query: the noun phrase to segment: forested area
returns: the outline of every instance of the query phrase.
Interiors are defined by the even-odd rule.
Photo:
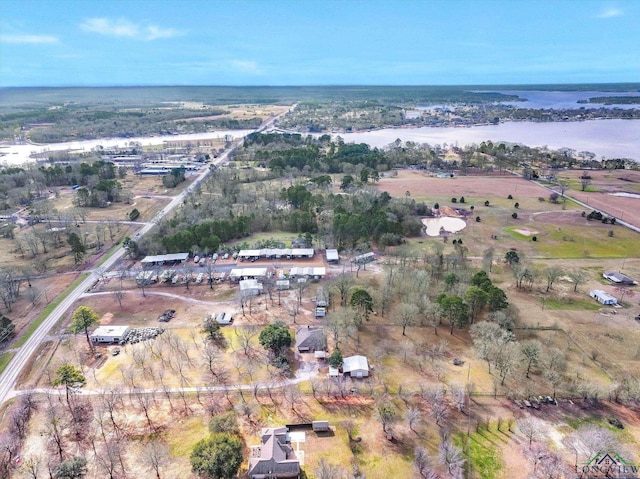
[[[128,193],[122,190],[122,186],[116,178],[123,178],[126,173],[126,169],[116,167],[112,162],[99,161],[79,161],[63,165],[58,164],[26,167],[14,167],[0,170],[0,211],[13,213],[17,207],[21,207],[34,205],[33,212],[34,221],[39,215],[40,207],[37,202],[50,196],[56,187],[73,186],[78,185],[74,202],[77,207],[105,207],[110,202],[117,202],[126,200]]]
[[[215,118],[215,116],[226,115],[230,111],[215,107],[194,110],[184,109],[154,108],[79,107],[65,105],[64,107],[48,108],[11,112],[0,115],[0,139],[11,139],[28,131],[29,139],[37,143],[53,143],[83,139],[108,138],[127,138],[139,136],[168,135],[183,133],[197,133],[209,131],[213,129],[255,129],[262,123],[262,118],[236,119],[227,117]]]

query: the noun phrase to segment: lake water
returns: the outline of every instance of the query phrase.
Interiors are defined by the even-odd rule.
[[[521,108],[536,109],[574,109],[583,108],[587,109],[606,108],[618,108],[625,109],[640,108],[640,104],[621,104],[607,105],[595,103],[578,103],[578,101],[596,97],[611,97],[634,96],[640,96],[640,92],[636,91],[622,92],[580,91],[539,91],[509,90],[502,90],[494,92],[509,95],[515,95],[527,101],[519,102],[500,102],[500,103]]]
[[[139,143],[144,146],[151,145],[160,145],[166,142],[192,140],[190,141],[220,139],[224,139],[226,135],[230,135],[233,139],[243,137],[252,132],[254,130],[223,130],[211,132],[192,134],[173,135],[146,137],[122,138],[110,138],[78,141],[40,145],[0,145],[0,164],[13,165],[19,165],[35,161],[29,157],[33,153],[39,153],[47,151],[76,150],[74,151],[90,151],[98,146],[109,147],[125,147],[132,142]]]
[[[487,125],[471,127],[449,127],[389,128],[365,132],[339,134],[346,142],[367,143],[375,147],[384,147],[398,139],[419,143],[459,145],[478,144],[486,140],[518,143],[536,147],[547,146],[553,149],[567,147],[579,151],[589,151],[595,153],[597,158],[632,158],[640,162],[640,120],[611,119],[576,122],[507,122],[496,125]],[[253,130],[230,130],[205,133],[151,137],[102,139],[43,145],[0,145],[0,164],[17,165],[32,161],[28,156],[33,152],[64,150],[70,149],[89,151],[99,145],[106,146],[125,146],[132,141],[147,145],[156,145],[168,141],[190,140],[194,141],[221,138],[228,134],[236,138],[245,136]]]
[[[558,149],[564,147],[571,148],[577,151],[589,151],[595,153],[597,158],[632,158],[640,162],[640,120],[611,119],[576,122],[507,122],[496,125],[488,125],[468,127],[426,127],[397,129],[389,128],[371,131],[339,134],[347,142],[366,143],[376,147],[385,147],[397,139],[419,143],[458,145],[479,144],[483,141],[490,140],[494,142],[503,141],[537,147],[547,146],[552,149]]]
[[[422,222],[426,227],[426,233],[428,236],[435,237],[439,236],[441,228],[450,233],[457,233],[466,227],[466,222],[460,218],[448,217],[440,217],[438,218],[423,218]]]

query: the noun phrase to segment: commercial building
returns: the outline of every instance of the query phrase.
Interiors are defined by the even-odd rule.
[[[91,342],[96,343],[117,343],[126,335],[130,328],[129,326],[99,326],[90,336]]]

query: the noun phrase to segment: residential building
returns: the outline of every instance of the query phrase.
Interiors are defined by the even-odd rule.
[[[296,456],[288,440],[288,428],[284,427],[276,427],[274,428],[263,428],[261,435],[261,444],[257,446],[252,446],[252,453],[249,462],[248,478],[252,479],[299,479],[301,470],[299,460]]]

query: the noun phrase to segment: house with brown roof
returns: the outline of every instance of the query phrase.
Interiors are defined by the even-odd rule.
[[[299,479],[301,470],[300,463],[288,441],[288,427],[276,427],[274,428],[263,428],[261,434],[261,444],[257,446],[252,446],[252,452],[249,462],[249,466],[248,475],[250,479]]]

